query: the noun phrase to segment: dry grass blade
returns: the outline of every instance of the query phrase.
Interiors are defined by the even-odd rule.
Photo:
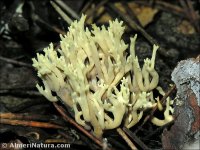
[[[71,18],[60,8],[57,4],[52,1],[50,1],[51,4],[61,17],[69,24],[71,24],[73,22]]]
[[[83,7],[80,12],[80,14],[85,13],[86,10],[93,4],[93,0],[88,0],[90,1],[87,1],[85,5]]]
[[[55,0],[56,3],[61,7],[68,13],[73,17],[76,19],[80,19],[79,15],[65,3],[61,0]]]

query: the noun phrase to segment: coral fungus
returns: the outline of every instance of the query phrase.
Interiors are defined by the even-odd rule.
[[[50,101],[54,102],[58,100],[58,97],[67,105],[73,109],[76,122],[87,128],[91,126],[93,127],[94,135],[98,137],[102,136],[103,130],[116,128],[122,123],[129,128],[135,125],[142,117],[145,110],[155,107],[158,104],[159,100],[154,98],[152,90],[158,87],[159,76],[154,68],[156,53],[158,46],[154,45],[151,59],[145,59],[142,69],[139,64],[138,59],[135,53],[135,47],[136,35],[131,39],[130,47],[130,51],[128,51],[129,45],[125,43],[122,37],[125,27],[122,26],[123,21],[119,22],[117,19],[114,21],[110,21],[107,29],[104,25],[100,28],[95,25],[92,26],[92,30],[84,27],[84,23],[86,16],[83,15],[79,21],[74,21],[69,28],[69,30],[66,35],[61,35],[60,49],[55,50],[52,43],[51,43],[49,47],[44,49],[45,54],[37,54],[37,59],[33,59],[33,65],[38,72],[38,75],[42,80],[44,84],[44,88],[38,85],[37,86],[38,90]],[[172,110],[168,99],[165,115],[166,119],[163,121],[153,117],[152,123],[159,125],[162,125],[172,120],[173,118],[170,114],[171,110]],[[56,92],[57,96],[52,96],[52,92]]]

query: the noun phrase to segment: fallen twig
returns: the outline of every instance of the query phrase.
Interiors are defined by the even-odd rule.
[[[32,120],[43,121],[55,120],[59,117],[57,116],[53,115],[55,116],[40,115],[36,114],[24,113],[17,114],[13,113],[0,113],[0,118],[3,119],[15,119],[19,120],[17,119],[22,120],[30,120],[34,121]]]
[[[132,150],[137,150],[136,146],[133,144],[133,143],[124,132],[121,128],[117,128],[117,131],[122,138],[124,139],[131,149]]]
[[[79,125],[72,119],[67,115],[66,114],[63,108],[54,102],[53,104],[57,110],[62,116],[64,120],[65,120],[74,126],[82,132],[88,137],[91,139],[97,144],[101,147],[104,148],[104,144],[101,142],[103,141],[101,141],[95,137],[85,129],[81,126]],[[112,150],[109,148],[107,148],[107,150]]]
[[[132,19],[131,17],[127,15],[122,12],[112,4],[110,3],[108,3],[107,6],[122,18],[131,28],[137,30],[142,33],[142,34],[153,46],[154,44],[158,45],[158,42],[151,36],[139,25],[133,20]]]
[[[129,6],[126,1],[122,1],[122,4],[125,9],[126,13],[140,26],[142,26],[142,25],[134,12],[134,10],[133,12]]]
[[[128,129],[125,127],[124,126],[123,130],[129,137],[143,149],[145,150],[149,150],[149,149],[137,136]]]
[[[18,120],[4,119],[0,119],[0,124],[16,125],[27,126],[33,127],[46,128],[62,129],[64,129],[64,127],[62,127],[62,126],[50,123],[41,122],[35,121],[30,121]]]

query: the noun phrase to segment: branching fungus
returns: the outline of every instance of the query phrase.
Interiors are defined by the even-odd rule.
[[[91,32],[88,28],[83,27],[86,16],[83,15],[79,21],[74,21],[69,28],[69,30],[66,35],[61,35],[60,49],[55,50],[52,43],[51,43],[49,47],[44,49],[45,54],[37,54],[37,59],[33,58],[33,65],[38,72],[38,75],[42,80],[44,84],[44,88],[38,85],[36,86],[40,92],[49,100],[53,102],[57,102],[59,96],[63,102],[74,110],[75,119],[78,123],[86,128],[93,126],[94,135],[98,137],[102,136],[103,130],[116,128],[122,123],[129,128],[135,125],[142,117],[145,110],[155,107],[159,103],[160,106],[159,100],[154,98],[152,90],[158,87],[159,76],[154,68],[156,53],[158,46],[154,45],[151,59],[145,59],[142,69],[140,67],[137,56],[135,54],[135,43],[137,35],[132,38],[131,37],[130,52],[128,52],[129,45],[124,42],[122,38],[125,29],[122,25],[123,21],[119,22],[117,19],[114,21],[110,21],[107,29],[104,25],[100,28],[93,24]],[[168,100],[166,104],[165,117],[164,121],[158,119],[154,117],[152,122],[157,125],[162,125],[172,120],[173,119],[169,112],[172,109]],[[53,96],[51,92],[55,92],[58,96]]]

